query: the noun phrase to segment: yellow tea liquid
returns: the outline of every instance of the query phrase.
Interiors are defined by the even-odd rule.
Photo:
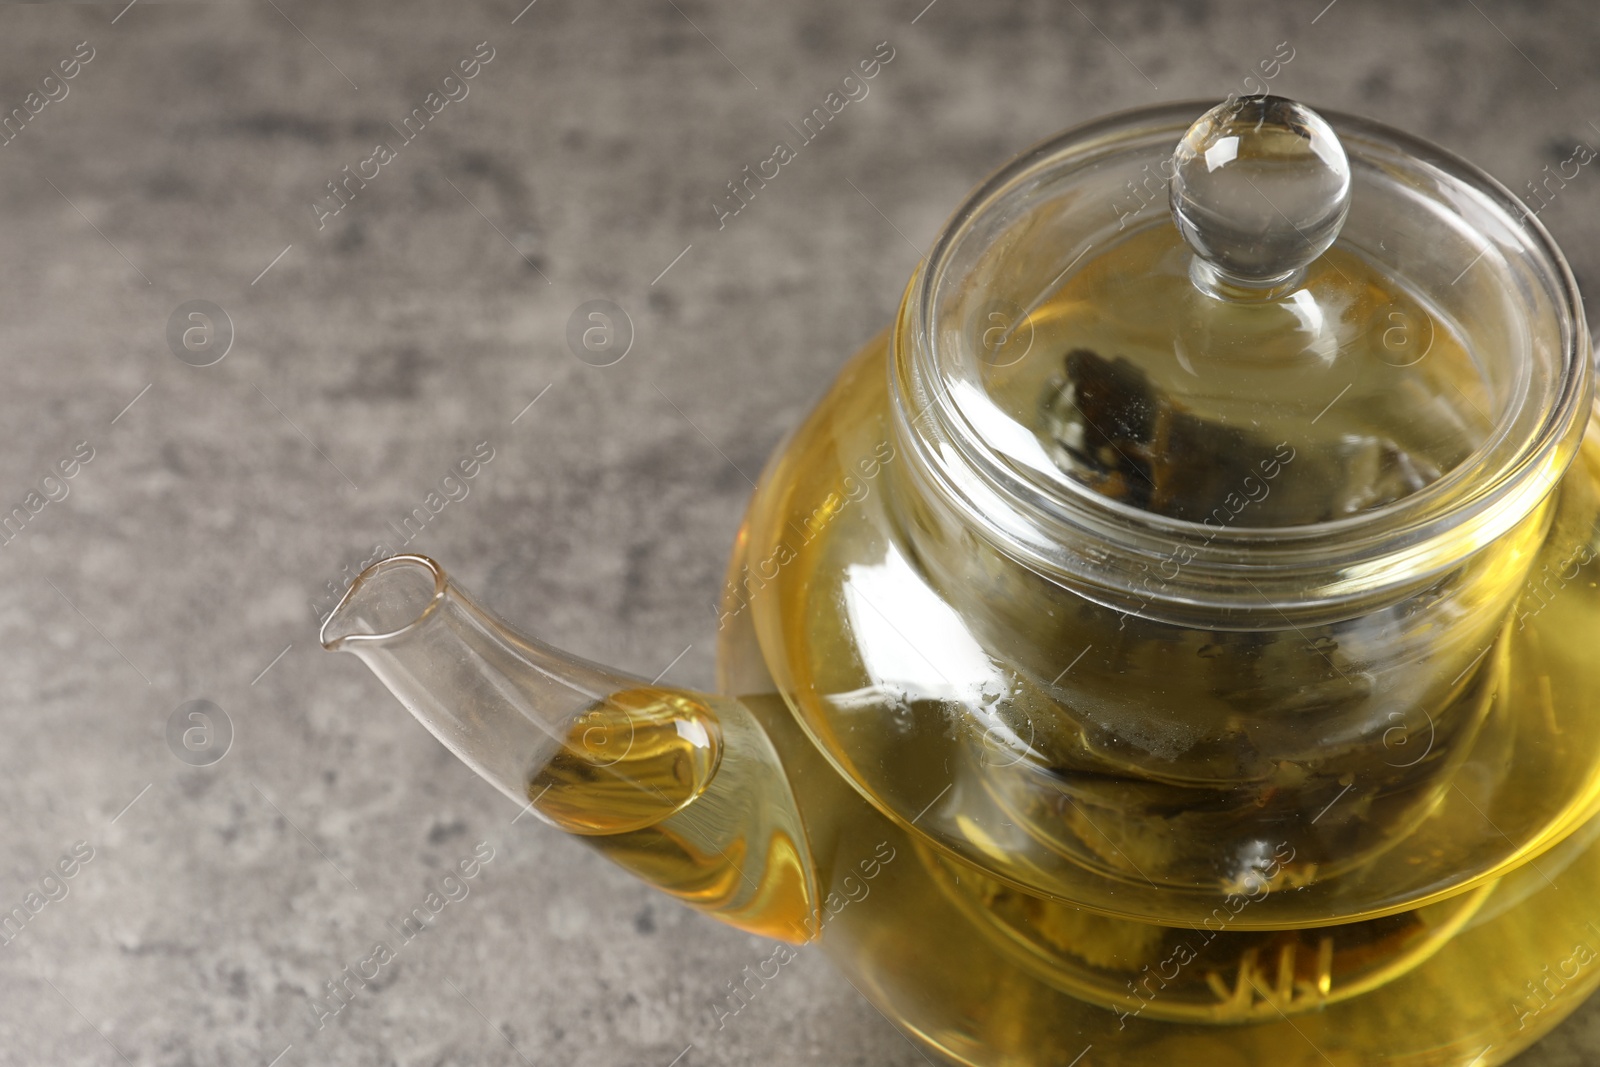
[[[627,691],[578,721],[565,754],[529,783],[539,811],[689,903],[769,937],[819,940],[849,978],[896,1025],[951,1062],[1004,1067],[1489,1067],[1530,1045],[1600,984],[1600,656],[1600,431],[1590,433],[1554,496],[1437,591],[1453,612],[1369,617],[1305,631],[1291,619],[1262,632],[1201,632],[1083,604],[922,507],[892,423],[881,338],[856,358],[763,480],[739,537],[721,617],[721,689],[740,698],[704,704],[670,690]],[[1164,393],[1184,395],[1184,418],[1251,427],[1242,443],[1287,441],[1295,452],[1246,521],[1285,526],[1348,517],[1470,472],[1472,450],[1490,430],[1493,388],[1450,332],[1353,257],[1324,257],[1352,320],[1373,323],[1252,398],[1227,386],[1228,365],[1197,386],[1183,352],[1154,340],[1183,334],[1182,302],[1135,294],[1117,306],[1153,308],[1148,324],[1102,321],[1105,292],[1158,275],[1164,239],[1149,237],[1115,273],[1087,271],[1030,313],[1034,358],[995,362],[985,386],[1000,410],[1037,431],[1038,453],[1086,489],[1185,517],[1159,448],[1127,456],[1137,426],[1102,427],[1100,449],[1061,402],[1067,350],[1123,359]],[[1386,674],[1363,668],[1400,647]]]

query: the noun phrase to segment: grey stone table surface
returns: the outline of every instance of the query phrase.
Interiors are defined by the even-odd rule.
[[[1059,129],[1127,106],[1243,91],[1259,60],[1291,49],[1270,87],[1316,105],[1376,115],[1468,156],[1518,190],[1584,143],[1600,146],[1600,81],[1593,5],[1355,0],[1162,4],[885,0],[327,4],[268,0],[233,4],[8,5],[0,9],[0,106],[25,108],[0,151],[0,503],[30,516],[1,550],[0,912],[21,906],[62,856],[92,854],[0,951],[0,1064],[659,1064],[921,1064],[920,1054],[813,953],[720,1031],[709,1008],[764,944],[689,913],[518,810],[449,756],[354,661],[317,648],[314,615],[325,593],[475,448],[493,450],[465,498],[448,502],[415,540],[507,617],[580,654],[685,685],[710,684],[720,573],[755,471],[854,349],[887,322],[914,265],[959,197],[1007,157]],[[727,186],[885,40],[894,58],[846,111],[739,214],[718,220]],[[484,841],[494,855],[430,929],[322,1027],[313,1002]],[[1600,284],[1600,179],[1584,170],[1542,213],[1591,292]],[[565,342],[573,310],[602,297],[625,308],[635,333],[627,358],[604,368],[578,361]],[[204,698],[232,723],[227,754],[205,767],[180,763],[167,739],[175,711]],[[1518,1061],[1536,1067],[1593,1063],[1600,1052],[1600,1003]],[[193,334],[187,363],[168,342],[169,321],[188,300],[212,301],[227,317]],[[433,92],[455,95],[406,137],[396,127]],[[327,186],[351,171],[371,176],[345,204]],[[476,56],[476,77],[452,90],[443,79]]]

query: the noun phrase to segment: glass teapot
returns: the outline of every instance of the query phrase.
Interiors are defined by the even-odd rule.
[[[425,726],[503,792],[677,899],[742,929],[795,943],[818,941],[857,988],[932,1055],[960,1065],[1483,1066],[1504,1062],[1553,1026],[1600,982],[1600,655],[1600,430],[1591,433],[1592,359],[1578,292],[1559,250],[1512,194],[1464,161],[1389,128],[1271,96],[1127,112],[1065,133],[1023,154],[974,191],[915,272],[893,327],[862,350],[766,469],[739,533],[719,614],[719,696],[660,686],[564,655],[497,622],[425,556],[394,556],[364,571],[323,627],[324,645],[357,653]],[[749,973],[718,1012],[736,1013],[764,979]]]

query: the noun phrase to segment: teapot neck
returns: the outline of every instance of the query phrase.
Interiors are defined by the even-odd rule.
[[[469,766],[521,806],[530,800],[530,784],[547,768],[565,758],[583,761],[595,776],[619,777],[629,767],[619,762],[625,754],[607,715],[625,724],[620,736],[629,741],[639,728],[630,713],[640,701],[618,695],[655,692],[641,681],[562,652],[506,627],[454,584],[438,564],[423,555],[400,555],[378,561],[360,575],[322,627],[324,648],[355,653],[422,724]],[[650,797],[641,789],[639,807],[649,821],[666,816],[692,796]],[[571,826],[553,818],[563,829],[582,833],[583,818]],[[555,809],[548,804],[534,810],[548,817]],[[703,746],[714,752],[714,735]]]
[[[734,926],[763,935],[801,942],[815,932],[816,877],[797,806],[776,752],[751,711],[734,699],[657,685],[581,660],[514,631],[484,610],[427,557],[406,554],[378,561],[361,574],[322,628],[325,648],[356,653],[414,716],[464,762],[535,817],[584,840],[645,881]]]

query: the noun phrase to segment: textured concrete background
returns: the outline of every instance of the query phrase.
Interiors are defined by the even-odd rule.
[[[312,602],[482,440],[495,457],[416,541],[513,621],[586,655],[687,685],[710,682],[715,621],[709,608],[752,475],[853,349],[887,321],[919,254],[966,190],[1016,151],[1062,127],[1144,102],[1225,95],[1286,40],[1295,52],[1271,87],[1311,103],[1378,115],[1474,159],[1516,189],[1600,134],[1593,5],[1365,0],[1159,4],[890,0],[411,3],[252,2],[222,5],[8,6],[0,10],[0,103],[9,112],[84,40],[95,56],[0,152],[0,511],[22,503],[81,440],[94,456],[0,553],[0,912],[19,906],[77,841],[94,855],[0,954],[0,1063],[268,1065],[305,1063],[646,1065],[921,1064],[918,1052],[811,952],[720,1033],[707,1009],[766,947],[656,896],[480,784],[392,702],[358,662],[317,649]],[[469,890],[322,1030],[309,1004],[482,841],[495,851]],[[885,39],[895,58],[835,123],[720,232],[712,202]],[[484,40],[495,58],[322,230],[312,204],[425,96]],[[1600,282],[1600,178],[1586,168],[1544,213],[1591,293]],[[574,308],[599,297],[622,305],[637,335],[625,360],[605,368],[579,362],[563,340]],[[168,350],[167,320],[192,298],[224,307],[236,336],[221,363],[194,368]],[[180,764],[166,741],[174,709],[201,697],[223,708],[235,734],[224,758],[203,768]],[[1536,1067],[1593,1063],[1600,1050],[1600,1002],[1520,1061]]]

